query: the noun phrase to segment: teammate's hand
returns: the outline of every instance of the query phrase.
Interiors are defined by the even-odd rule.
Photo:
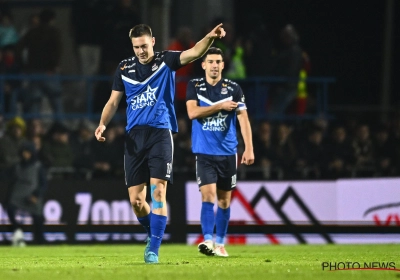
[[[102,136],[103,132],[106,130],[106,126],[104,125],[99,125],[95,131],[95,135],[96,139],[100,142],[104,142],[106,140],[105,137]]]
[[[223,110],[230,111],[234,110],[238,107],[238,103],[233,101],[226,101],[221,104],[221,109]]]
[[[216,38],[220,38],[224,37],[226,33],[222,26],[223,24],[221,23],[215,27],[209,34],[209,37],[214,39]]]
[[[251,150],[245,150],[242,156],[242,158],[241,163],[247,165],[252,165],[254,162],[254,152]]]

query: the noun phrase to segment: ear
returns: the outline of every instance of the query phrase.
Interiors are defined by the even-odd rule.
[[[225,66],[224,62],[225,61],[221,62],[221,70],[224,69],[224,64]]]
[[[206,68],[206,63],[203,61],[201,64],[201,65],[204,71]]]
[[[152,37],[152,46],[156,45],[155,44],[155,37]]]

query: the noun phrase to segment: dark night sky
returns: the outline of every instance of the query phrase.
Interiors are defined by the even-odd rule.
[[[263,22],[273,41],[283,25],[290,23],[296,27],[300,36],[300,43],[303,49],[309,53],[312,65],[312,71],[311,76],[329,76],[337,78],[336,85],[331,88],[330,95],[331,104],[379,104],[380,98],[383,49],[385,1],[336,1],[326,0],[322,1],[302,0],[235,0],[235,25],[238,33],[245,34],[258,22]],[[399,56],[394,47],[399,45],[399,11],[400,6],[399,1],[395,1],[395,32],[394,37],[398,39],[393,43],[392,102],[399,103],[400,97],[394,92],[399,92],[399,81],[394,81],[396,77],[395,72],[399,72],[398,60]]]

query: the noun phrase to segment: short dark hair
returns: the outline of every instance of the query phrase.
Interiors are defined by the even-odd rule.
[[[202,59],[204,62],[207,56],[208,55],[217,54],[221,55],[222,59],[224,58],[223,55],[223,53],[221,49],[219,48],[214,47],[210,47],[204,55],[203,55]]]
[[[148,35],[148,36],[152,37],[152,32],[151,27],[145,24],[141,24],[134,26],[129,32],[129,36],[131,39],[134,38],[140,37],[144,35]]]

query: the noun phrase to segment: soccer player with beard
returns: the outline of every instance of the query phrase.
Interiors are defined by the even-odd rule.
[[[237,159],[237,147],[238,143],[236,131],[236,118],[238,119],[245,147],[241,160],[241,164],[250,165],[254,163],[254,157],[251,128],[246,108],[244,95],[240,86],[235,82],[222,78],[222,70],[224,69],[223,52],[218,48],[211,47],[203,57],[202,67],[205,71],[205,78],[193,79],[189,81],[187,89],[186,104],[189,117],[192,121],[192,150],[196,157],[196,176],[202,199],[201,218],[201,224],[204,240],[198,246],[199,252],[209,256],[229,257],[224,245],[230,216],[230,206],[232,190],[236,187]],[[214,227],[216,227],[216,234],[215,247],[213,241]],[[217,210],[215,216],[213,208],[217,199]]]
[[[106,140],[102,135],[117,110],[119,102],[124,96],[128,105],[126,111],[127,119],[125,145],[125,180],[133,210],[139,221],[147,231],[148,235],[144,256],[145,263],[158,263],[158,253],[165,229],[167,220],[166,190],[168,181],[172,181],[173,144],[172,133],[177,133],[177,124],[174,106],[175,84],[175,72],[181,67],[201,57],[209,48],[215,39],[225,36],[225,32],[220,23],[193,47],[184,51],[169,51],[155,52],[153,48],[155,43],[151,28],[147,25],[141,24],[133,27],[129,33],[135,55],[120,62],[116,70],[110,98],[104,107],[99,124],[95,132],[96,139],[101,142]],[[149,180],[152,203],[152,212],[146,200],[146,185]]]

